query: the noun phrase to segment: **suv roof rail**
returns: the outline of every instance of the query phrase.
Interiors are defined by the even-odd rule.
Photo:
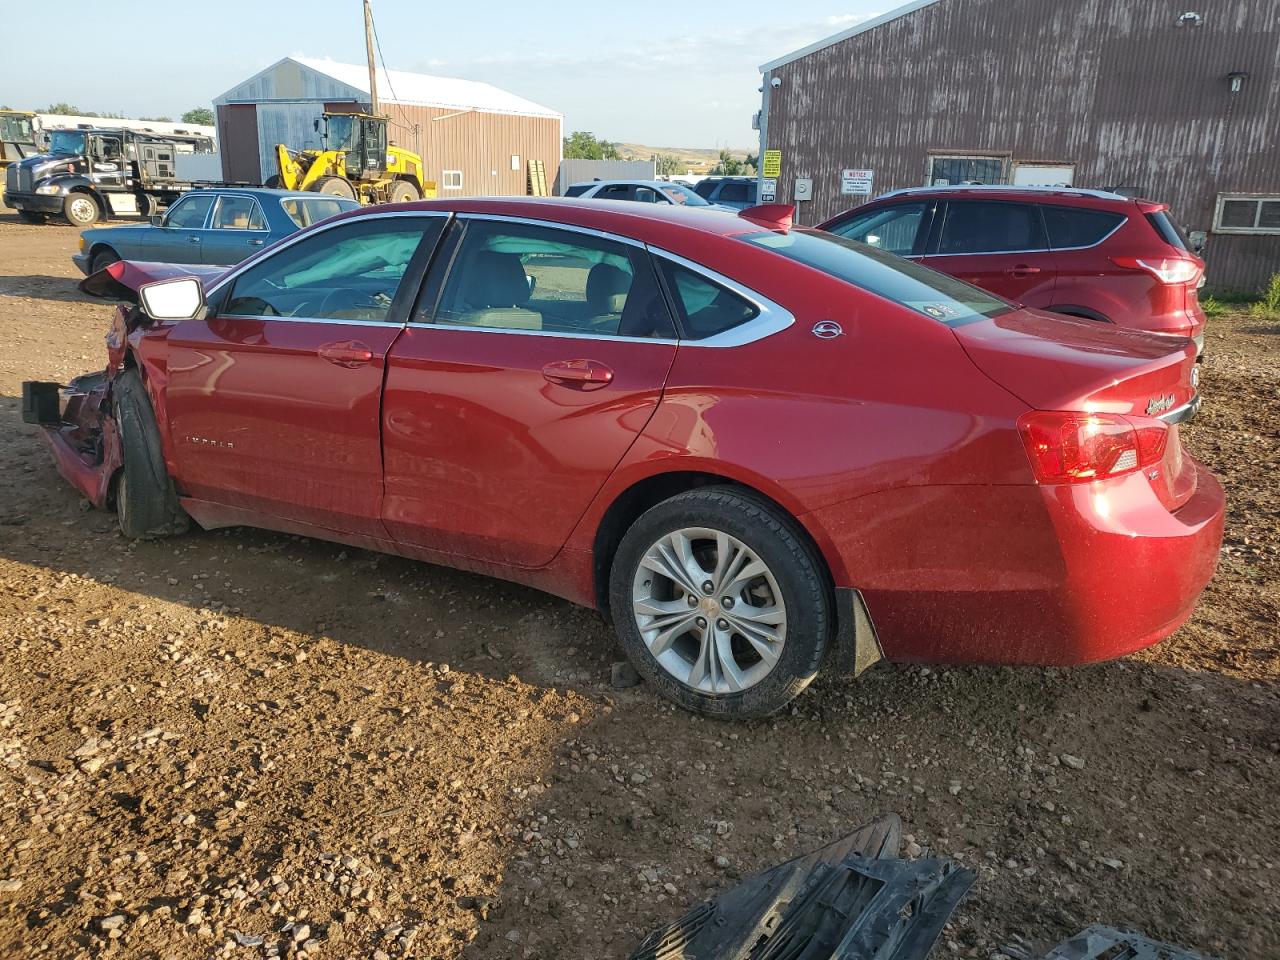
[[[882,194],[876,199],[911,194],[961,191],[970,192],[994,192],[1056,193],[1080,196],[1088,196],[1100,199],[1125,201],[1133,198],[1107,191],[1087,188],[989,184],[960,184],[943,186],[926,186],[902,188]]]

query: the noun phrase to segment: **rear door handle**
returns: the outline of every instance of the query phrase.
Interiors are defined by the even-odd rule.
[[[252,239],[248,241],[249,245],[260,246],[265,242],[261,239]]]
[[[349,340],[328,343],[319,347],[317,351],[318,356],[327,361],[336,365],[348,368],[355,368],[369,363],[373,358],[372,349],[365,344],[358,341]]]
[[[196,236],[188,237],[188,243],[200,243],[200,238]]]
[[[615,372],[604,363],[589,359],[558,360],[547,364],[541,369],[545,379],[553,383],[575,386],[584,390],[601,388],[612,382]]]
[[[1005,273],[1017,277],[1022,277],[1036,275],[1042,272],[1040,267],[1024,264],[1017,264],[1005,270]]]

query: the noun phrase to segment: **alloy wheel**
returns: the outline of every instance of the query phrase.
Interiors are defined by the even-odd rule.
[[[742,541],[722,531],[706,528],[682,528],[665,535],[646,550],[634,576],[632,597],[633,615],[647,649],[664,670],[684,685],[705,694],[720,695],[741,692],[763,681],[777,664],[786,640],[787,614],[782,592],[772,571],[754,550]]]

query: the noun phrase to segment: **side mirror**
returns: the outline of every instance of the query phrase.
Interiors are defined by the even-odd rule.
[[[164,225],[164,216],[161,214],[152,214],[149,219],[152,226],[160,227]]]
[[[155,321],[180,321],[200,318],[205,313],[206,303],[203,287],[195,277],[180,277],[142,285],[138,290],[139,304],[146,316]]]

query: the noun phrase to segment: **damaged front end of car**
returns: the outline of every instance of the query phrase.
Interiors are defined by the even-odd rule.
[[[137,263],[121,260],[86,278],[77,287],[90,296],[119,302],[105,340],[108,362],[102,371],[80,375],[65,385],[49,381],[24,381],[21,408],[24,422],[41,427],[41,433],[49,444],[58,472],[96,508],[105,508],[111,504],[114,483],[124,461],[119,429],[113,415],[111,391],[114,378],[125,368],[132,342],[137,340],[150,322],[139,306],[139,290],[146,285],[184,276],[196,276],[204,284],[221,275],[224,270],[173,264]]]

